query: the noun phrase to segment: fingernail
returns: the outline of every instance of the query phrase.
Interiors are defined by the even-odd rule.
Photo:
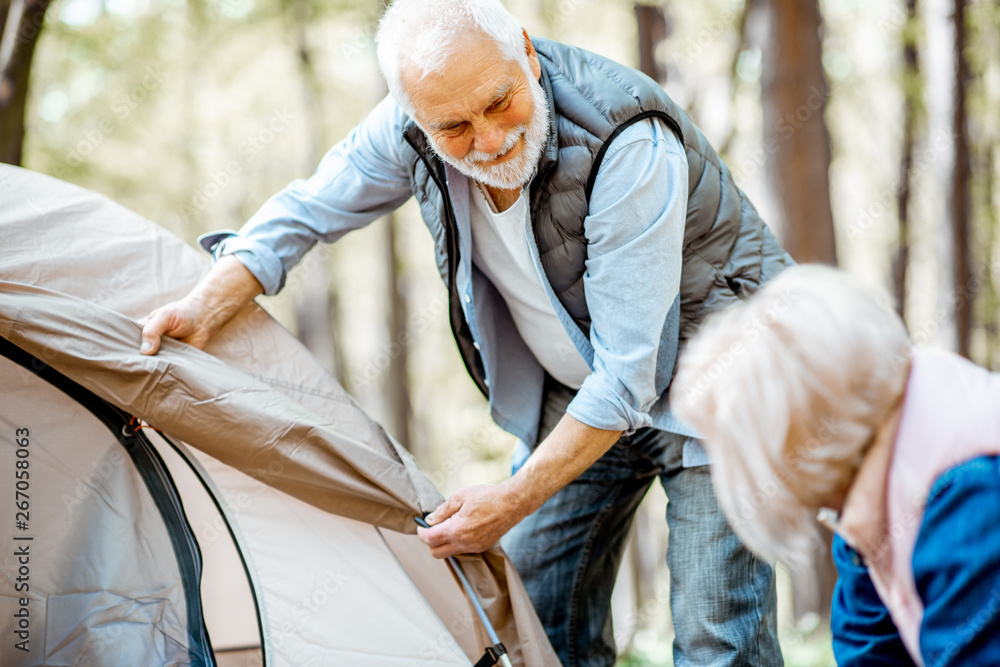
[[[144,353],[148,352],[152,349],[152,345],[149,341],[144,341],[141,345],[141,352]]]
[[[434,516],[433,513],[429,514],[425,517],[425,521],[430,524],[433,524],[434,520]]]

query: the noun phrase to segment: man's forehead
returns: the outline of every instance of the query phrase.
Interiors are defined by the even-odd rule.
[[[401,81],[408,87],[428,83],[446,82],[467,78],[478,68],[482,69],[491,64],[502,63],[506,65],[511,63],[509,56],[495,40],[477,31],[472,31],[452,37],[448,42],[428,47],[424,46],[420,51],[431,51],[427,53],[414,53],[405,57],[400,70]]]
[[[498,97],[503,95],[515,86],[520,68],[518,63],[500,59],[469,59],[456,58],[439,71],[420,76],[413,72],[403,80],[412,103],[418,112],[428,118],[468,110],[479,113]]]

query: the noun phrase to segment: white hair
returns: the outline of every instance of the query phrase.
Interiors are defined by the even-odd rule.
[[[395,0],[382,17],[376,35],[377,58],[390,92],[403,109],[412,115],[413,108],[403,81],[403,73],[419,78],[442,71],[449,60],[456,55],[456,43],[462,38],[478,33],[496,44],[504,57],[521,65],[527,71],[531,70],[526,52],[522,26],[498,0]]]
[[[846,493],[869,444],[903,394],[908,373],[911,344],[903,322],[889,306],[889,296],[872,291],[836,269],[815,265],[789,268],[747,301],[710,319],[684,352],[669,397],[675,414],[699,430],[713,466],[712,477],[719,503],[733,528],[749,548],[765,557],[781,559],[795,569],[808,563],[807,551],[821,544],[813,519],[825,500]]]

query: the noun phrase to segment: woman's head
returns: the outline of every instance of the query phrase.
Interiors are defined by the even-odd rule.
[[[816,508],[841,504],[870,441],[903,393],[907,376],[910,341],[902,321],[888,305],[888,297],[874,292],[836,269],[814,265],[789,268],[745,302],[710,319],[684,352],[670,395],[673,412],[700,431],[713,466],[713,480],[721,506],[735,530],[752,550],[797,565],[816,537],[812,521]]]

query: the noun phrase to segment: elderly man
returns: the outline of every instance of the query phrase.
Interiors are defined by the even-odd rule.
[[[776,635],[773,569],[745,550],[718,510],[698,434],[672,416],[665,401],[679,347],[705,315],[748,294],[790,262],[707,141],[658,85],[637,72],[583,50],[529,36],[497,0],[396,0],[379,26],[378,58],[391,92],[351,134],[328,153],[311,179],[294,182],[269,200],[238,234],[215,234],[201,240],[219,258],[212,271],[186,298],[150,313],[143,332],[143,352],[155,353],[163,333],[200,346],[255,295],[280,291],[288,271],[319,239],[328,243],[415,198],[435,242],[438,267],[449,291],[451,326],[469,373],[489,401],[494,420],[524,443],[512,477],[502,483],[461,489],[427,518],[432,527],[419,532],[436,557],[485,550],[503,537],[564,665],[613,665],[615,650],[609,607],[611,591],[633,513],[655,476],[668,494],[669,552],[676,664],[781,665]]]

